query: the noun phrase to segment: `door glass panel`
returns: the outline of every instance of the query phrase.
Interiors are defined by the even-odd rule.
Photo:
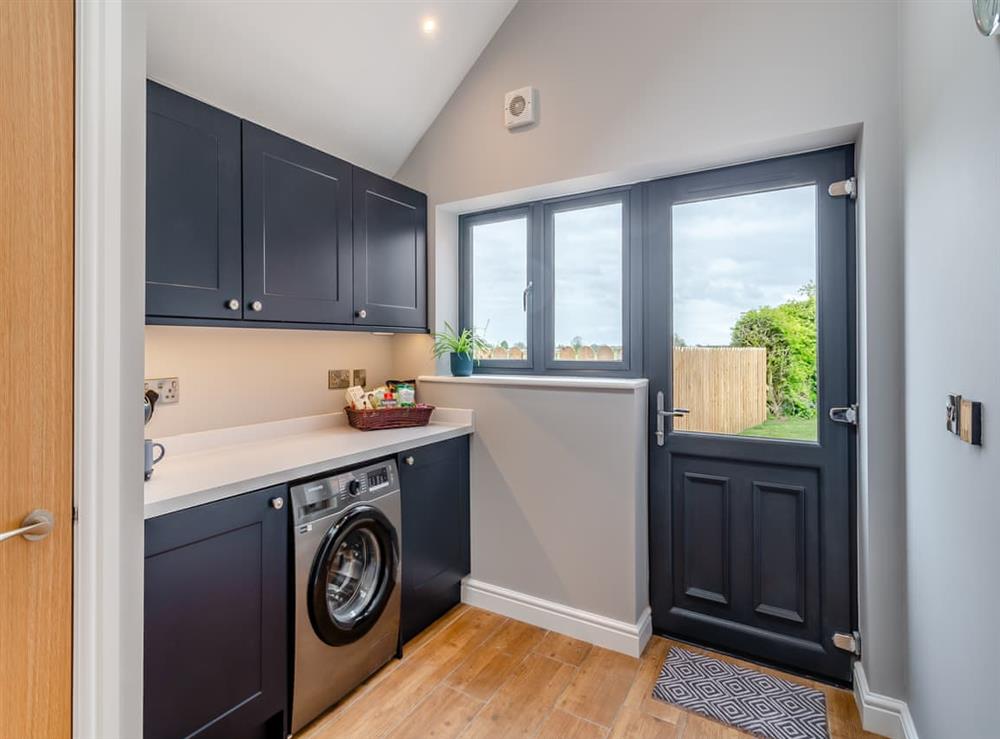
[[[326,587],[328,612],[335,624],[349,628],[365,611],[375,596],[382,567],[381,549],[374,534],[365,528],[359,528],[350,532],[332,555]]]
[[[623,285],[622,273],[623,251],[623,205],[620,201],[596,206],[555,212],[553,217],[554,324],[555,334],[554,359],[566,361],[622,361]]]
[[[477,359],[489,359],[522,361],[528,359],[527,314],[524,308],[524,296],[528,281],[527,217],[522,216],[514,219],[472,225],[471,234],[472,288],[472,324],[489,345],[489,349],[478,354]]]
[[[812,185],[674,205],[672,209],[673,406],[690,409],[690,415],[674,418],[673,430],[803,441],[817,440],[816,187]]]

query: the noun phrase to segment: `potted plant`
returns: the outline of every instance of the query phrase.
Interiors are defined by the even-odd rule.
[[[434,345],[433,352],[436,359],[450,353],[450,363],[452,375],[461,377],[470,376],[473,370],[473,363],[477,354],[489,352],[490,345],[478,334],[474,328],[466,328],[458,333],[449,323],[445,322],[445,331],[434,333]]]

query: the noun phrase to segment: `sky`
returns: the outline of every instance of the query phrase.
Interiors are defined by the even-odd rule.
[[[673,211],[673,332],[688,345],[729,346],[732,327],[742,312],[766,305],[778,305],[798,296],[800,287],[816,279],[815,186],[802,187],[675,205]]]
[[[797,296],[800,287],[816,279],[815,186],[808,186],[677,205],[673,209],[673,331],[689,345],[729,345],[731,329],[742,312],[765,305],[776,305]],[[555,315],[556,344],[569,344],[578,335],[584,344],[622,345],[622,208],[620,202],[554,213]],[[491,344],[506,340],[510,346],[526,340],[526,318],[521,301],[527,281],[527,219],[523,217],[473,227],[473,323]]]
[[[611,203],[599,206],[554,212],[555,332],[557,345],[570,344],[575,337],[580,337],[583,344],[620,346],[622,341],[622,203]],[[473,230],[473,323],[491,344],[506,340],[510,346],[526,340],[526,326],[523,308],[523,290],[527,283],[526,218],[520,217],[512,220],[476,225]]]
[[[492,345],[506,339],[511,347],[519,342],[526,343],[526,316],[522,307],[523,292],[527,284],[527,217],[473,226],[472,240],[473,290],[473,310],[472,323],[479,333]]]

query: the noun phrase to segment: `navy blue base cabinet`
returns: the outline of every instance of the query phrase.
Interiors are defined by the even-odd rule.
[[[399,454],[397,459],[402,495],[402,571],[401,642],[408,642],[461,600],[461,579],[470,572],[469,467],[469,437],[464,436]]]
[[[288,526],[285,485],[234,497],[145,521],[144,738],[219,737],[246,739],[283,739],[286,735],[288,695],[287,592],[287,560]]]

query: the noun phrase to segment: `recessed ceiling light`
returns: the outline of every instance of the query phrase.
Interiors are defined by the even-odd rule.
[[[421,26],[424,33],[429,35],[434,33],[437,29],[437,22],[435,18],[431,17],[426,17],[428,18],[423,19]]]

